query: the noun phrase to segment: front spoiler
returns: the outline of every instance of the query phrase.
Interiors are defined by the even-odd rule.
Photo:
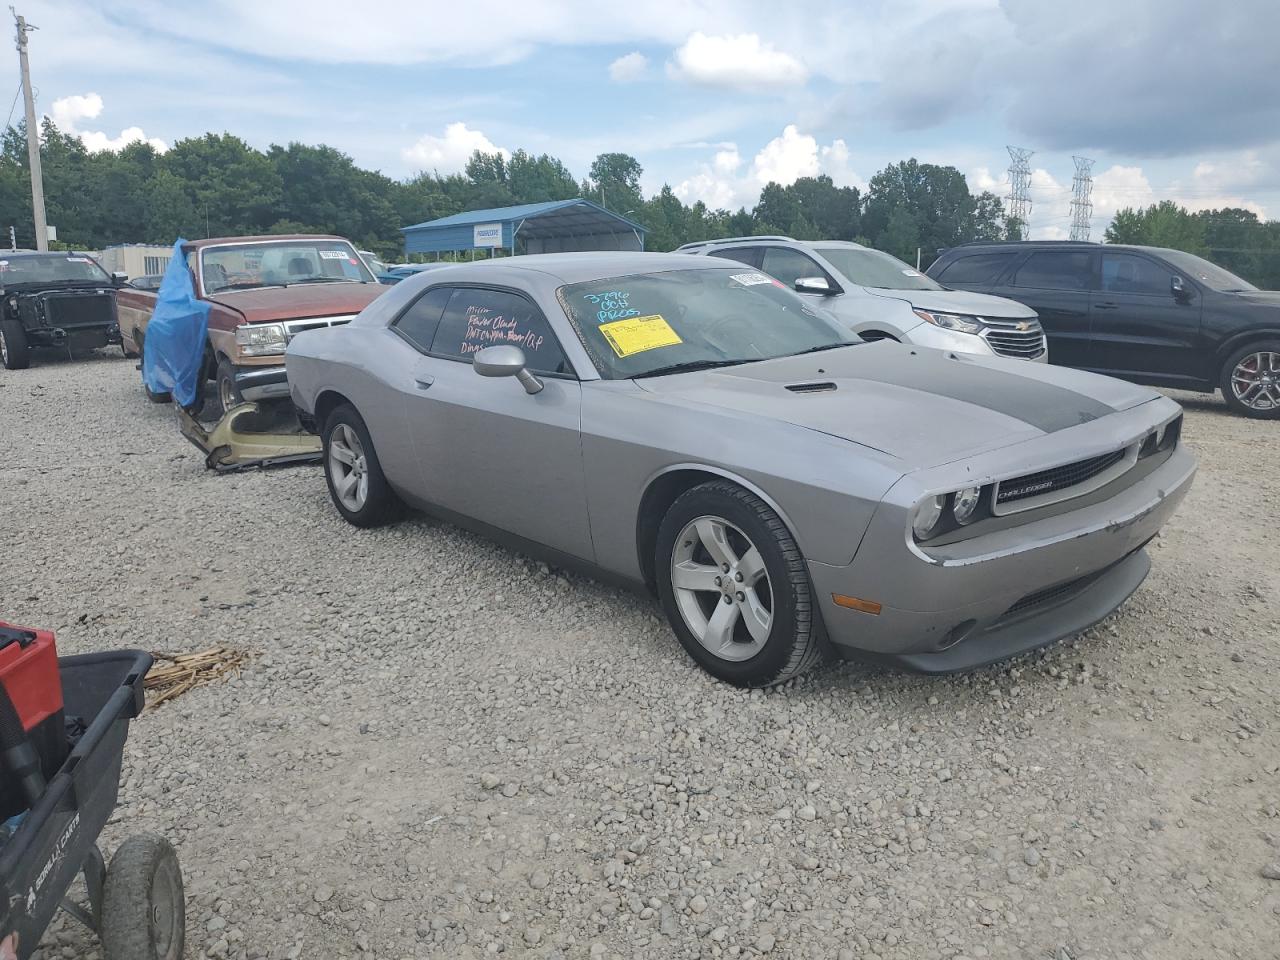
[[[258,468],[264,469],[292,464],[320,462],[322,452],[320,439],[314,435],[292,432],[268,432],[255,428],[263,425],[258,403],[247,402],[239,404],[227,411],[217,423],[208,429],[184,408],[177,408],[180,431],[190,442],[205,454],[205,466],[221,473]]]

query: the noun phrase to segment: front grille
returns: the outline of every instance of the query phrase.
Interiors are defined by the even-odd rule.
[[[93,293],[91,294],[64,294],[47,296],[45,300],[45,313],[47,325],[52,327],[69,328],[88,326],[103,326],[115,322],[114,298],[112,293]]]
[[[1119,463],[1126,456],[1125,448],[1104,455],[1001,481],[997,489],[995,501],[997,506],[1066,489],[1086,482]]]
[[[1002,615],[1001,621],[1036,608],[1047,607],[1065,600],[1082,591],[1110,569],[1106,569],[1060,584],[1033,592],[1020,599]]]
[[[1041,355],[1045,348],[1042,328],[1037,320],[1023,321],[997,320],[982,318],[989,328],[982,334],[995,353],[1002,356],[1020,359],[1033,359]]]
[[[308,330],[319,329],[347,324],[354,318],[354,314],[341,316],[285,321],[285,327],[286,341],[290,341],[295,335]]]

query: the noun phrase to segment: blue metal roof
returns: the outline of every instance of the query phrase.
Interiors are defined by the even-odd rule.
[[[501,226],[503,248],[512,249],[517,236],[523,240],[620,234],[639,235],[642,245],[646,227],[590,201],[581,198],[469,211],[401,228],[405,235],[407,252],[457,251],[475,248],[474,227],[491,224]]]

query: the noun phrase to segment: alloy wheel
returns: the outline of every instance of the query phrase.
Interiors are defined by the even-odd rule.
[[[233,393],[233,384],[225,378],[221,378],[218,383],[219,393],[219,398],[223,412],[227,412],[237,403]]]
[[[670,575],[675,601],[686,626],[703,647],[720,659],[740,663],[758,654],[769,638],[773,622],[773,592],[763,558],[755,545],[739,528],[719,517],[701,516],[687,523],[674,543],[670,565]]]
[[[9,350],[6,338],[4,333],[0,330],[0,361],[7,365],[9,361]]]
[[[368,498],[369,482],[366,455],[357,432],[347,423],[338,423],[332,432],[329,443],[328,466],[333,488],[342,505],[349,511],[355,513],[363,508]]]
[[[1270,411],[1280,407],[1280,353],[1269,351],[1260,351],[1245,356],[1236,365],[1231,376],[1231,387],[1236,399],[1245,406],[1258,411]]]

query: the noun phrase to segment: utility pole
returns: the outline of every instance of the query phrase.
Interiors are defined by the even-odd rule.
[[[17,15],[15,9],[10,7],[16,22],[16,41],[20,59],[20,68],[25,108],[26,130],[30,170],[36,245],[38,251],[48,251],[48,236],[42,178],[40,147],[40,132],[37,125],[29,67],[27,47],[27,35],[29,30],[38,28],[28,25],[23,16]]]

